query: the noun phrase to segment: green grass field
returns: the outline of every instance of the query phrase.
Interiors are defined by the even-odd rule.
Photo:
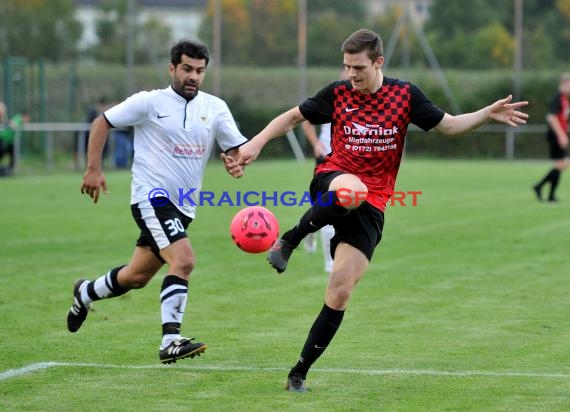
[[[158,295],[162,276],[158,276],[144,289],[98,303],[77,335],[66,332],[65,315],[71,303],[71,287],[78,276],[93,279],[130,258],[137,232],[128,207],[130,176],[127,172],[108,172],[109,193],[96,206],[79,193],[81,174],[12,177],[0,180],[0,224],[3,242],[0,253],[0,410],[53,411],[282,411],[570,411],[570,330],[569,293],[570,174],[562,177],[558,204],[537,203],[530,190],[531,184],[549,169],[549,162],[463,162],[407,159],[403,164],[397,187],[400,191],[422,191],[415,206],[394,206],[387,210],[384,237],[363,280],[356,289],[339,332],[307,377],[308,394],[284,392],[286,374],[297,358],[309,328],[322,305],[325,280],[320,252],[313,256],[301,249],[295,253],[286,273],[277,276],[262,255],[246,255],[231,243],[227,227],[238,207],[202,207],[188,233],[198,258],[191,284],[183,332],[210,345],[204,356],[167,366],[159,365],[160,321]],[[233,181],[217,161],[209,166],[203,190],[217,191],[257,190],[302,192],[307,189],[312,163],[260,162],[248,168],[245,178]],[[284,228],[293,224],[305,208],[270,205]]]

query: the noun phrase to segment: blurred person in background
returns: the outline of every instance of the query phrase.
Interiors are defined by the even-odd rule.
[[[114,163],[116,168],[121,169],[128,169],[131,165],[133,154],[133,127],[127,127],[125,128],[119,128],[115,130],[113,135],[115,140],[114,155]]]
[[[5,176],[9,174],[9,169],[1,165],[2,159],[7,152],[7,137],[4,136],[6,132],[4,132],[8,129],[7,114],[7,107],[5,103],[0,100],[0,176]]]
[[[85,119],[86,123],[90,124],[106,110],[111,106],[108,100],[105,96],[101,96],[93,106],[88,108]],[[90,138],[90,132],[82,132],[78,132],[75,137],[74,154],[76,169],[79,165],[79,151],[83,151],[86,155],[87,154],[89,138]],[[103,152],[103,158],[106,159],[108,152],[108,145],[106,142]],[[85,138],[82,145],[81,133],[84,133]]]
[[[302,123],[302,127],[305,137],[312,144],[316,167],[325,162],[325,156],[329,154],[331,150],[331,124],[327,123],[320,126],[320,130],[318,136],[316,126],[306,121]],[[330,274],[332,270],[333,260],[330,251],[330,242],[334,234],[334,229],[332,225],[327,225],[319,230],[323,254],[324,264],[324,271]],[[310,233],[304,240],[304,246],[306,251],[310,253],[315,253],[317,248],[317,240],[316,233]]]
[[[30,114],[28,110],[23,110],[23,111],[13,116],[8,122],[3,124],[3,127],[0,127],[0,174],[5,176],[13,174],[15,163],[15,148],[14,141],[17,130],[21,129],[24,124],[30,122]],[[2,162],[5,156],[10,158],[9,162],[7,166],[2,166]],[[4,119],[6,118],[6,114],[3,115]],[[4,105],[4,114],[6,109]]]
[[[1,100],[0,101],[0,128],[4,126],[4,122],[5,124],[7,121],[7,108],[5,103]]]
[[[80,191],[97,202],[101,191],[107,194],[107,184],[102,168],[102,155],[109,131],[114,128],[134,127],[134,157],[132,169],[131,200],[131,213],[140,231],[133,254],[128,264],[115,267],[93,281],[78,279],[73,288],[73,303],[67,315],[67,327],[70,332],[76,333],[85,321],[93,302],[123,295],[131,290],[145,287],[164,265],[168,266],[160,288],[160,306],[162,333],[158,356],[161,363],[171,363],[184,358],[200,355],[207,349],[206,344],[181,336],[181,326],[187,303],[190,279],[196,260],[195,254],[186,230],[195,217],[197,198],[169,200],[179,189],[200,191],[208,159],[215,143],[223,150],[221,155],[226,171],[234,178],[242,177],[243,169],[231,155],[237,155],[237,147],[248,141],[240,132],[226,103],[221,99],[200,90],[209,60],[208,48],[198,42],[181,41],[172,47],[169,68],[171,83],[166,89],[139,92],[107,110],[93,121],[90,132],[86,169]]]
[[[331,151],[331,124],[327,123],[320,125],[320,130],[317,137],[316,126],[306,121],[302,123],[302,128],[305,136],[313,148],[313,154],[315,159],[316,167],[324,163],[326,157]],[[324,263],[324,271],[330,274],[332,270],[333,260],[330,251],[330,242],[334,234],[334,229],[332,225],[326,225],[319,231],[321,239]],[[307,252],[311,253],[315,253],[317,248],[317,240],[316,233],[309,233],[304,240],[304,247]],[[346,72],[343,68],[339,75],[340,80],[347,80]]]
[[[548,143],[550,157],[553,161],[553,167],[543,178],[543,179],[534,185],[533,189],[539,202],[543,200],[542,191],[543,187],[548,183],[550,186],[547,202],[557,202],[556,191],[559,184],[562,172],[569,166],[568,149],[569,140],[568,133],[568,121],[570,113],[570,106],[569,102],[570,94],[570,73],[563,73],[560,78],[558,91],[553,97],[550,102],[548,114],[546,116],[546,120],[548,128],[546,135],[546,139]]]
[[[279,274],[285,271],[292,253],[309,233],[313,233],[330,224],[334,226],[335,234],[330,244],[334,262],[325,293],[325,301],[310,330],[297,362],[290,370],[285,387],[289,391],[306,392],[305,382],[308,371],[329,345],[340,326],[354,288],[366,271],[375,249],[382,237],[385,207],[393,192],[403,152],[408,125],[412,123],[426,131],[434,129],[443,134],[453,136],[465,134],[492,120],[515,126],[526,123],[528,115],[518,111],[529,102],[512,102],[512,96],[508,96],[476,111],[455,116],[448,114],[431,102],[419,88],[410,82],[384,76],[382,69],[384,62],[382,41],[378,33],[365,29],[360,29],[349,36],[343,43],[341,48],[343,63],[348,79],[334,82],[324,87],[313,97],[276,117],[258,134],[240,148],[239,164],[248,165],[256,159],[264,146],[271,140],[284,135],[295,126],[306,120],[314,124],[332,123],[331,143],[333,152],[316,169],[310,188],[313,205],[305,212],[296,225],[282,235],[268,253],[267,260]],[[352,345],[351,350],[358,350]]]

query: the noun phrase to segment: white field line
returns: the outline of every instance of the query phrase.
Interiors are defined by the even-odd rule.
[[[86,368],[111,369],[162,369],[167,368],[184,369],[192,371],[251,372],[263,372],[288,371],[289,368],[267,367],[227,366],[222,365],[200,366],[141,365],[127,365],[84,363],[52,362],[41,362],[28,365],[18,369],[10,369],[0,373],[0,381],[27,375],[33,372],[50,368],[59,367]],[[420,376],[451,377],[480,377],[484,376],[491,377],[520,377],[562,379],[570,379],[570,374],[558,373],[537,372],[491,371],[442,371],[426,369],[353,369],[315,368],[311,370],[315,372],[332,373],[345,373],[363,375]]]

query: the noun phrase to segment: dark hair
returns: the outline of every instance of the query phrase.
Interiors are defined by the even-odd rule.
[[[383,55],[383,43],[379,34],[367,29],[359,29],[348,37],[343,43],[341,47],[341,53],[356,54],[366,51],[369,58],[374,61],[379,57]]]
[[[204,59],[206,62],[206,67],[209,62],[209,54],[208,50],[206,46],[200,43],[186,40],[182,40],[172,47],[171,52],[171,63],[175,66],[181,63],[182,55],[185,55],[191,58],[196,59]]]

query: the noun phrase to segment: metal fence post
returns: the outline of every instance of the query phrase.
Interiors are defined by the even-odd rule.
[[[53,170],[53,158],[54,148],[53,150],[54,140],[53,136],[54,132],[50,130],[46,133],[45,143],[46,157],[46,167],[49,171]]]

